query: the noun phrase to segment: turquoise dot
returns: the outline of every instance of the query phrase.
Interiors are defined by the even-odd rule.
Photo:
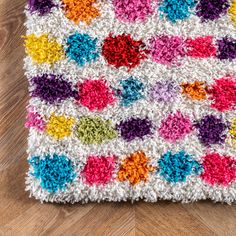
[[[121,99],[121,105],[126,107],[131,105],[135,102],[143,98],[144,98],[144,87],[143,83],[132,77],[127,78],[129,79],[122,80],[120,81],[121,89],[120,88],[117,92],[118,95]]]
[[[83,66],[87,63],[90,63],[96,61],[99,57],[99,51],[97,47],[97,38],[93,38],[87,34],[81,34],[77,32],[68,37],[66,44],[67,42],[66,54],[70,59],[75,61],[79,66]]]
[[[53,156],[47,155],[46,155],[41,158],[37,156],[32,157],[29,161],[29,163],[33,168],[34,171],[31,173],[34,177],[40,181],[40,184],[42,188],[47,190],[50,192],[56,192],[59,190],[64,190],[67,184],[72,182],[74,179],[76,175],[74,170],[74,166],[71,160],[69,160],[66,156],[62,155],[60,156],[56,154],[51,155]]]
[[[160,16],[162,19],[165,15],[167,19],[173,23],[175,23],[179,20],[184,20],[188,18],[189,18],[192,13],[192,10],[195,6],[197,2],[195,1],[197,0],[164,0],[160,6],[159,7],[159,11],[161,12]]]
[[[163,155],[161,157],[158,161],[158,167],[159,165],[158,173],[163,177],[169,182],[174,183],[181,182],[185,182],[187,177],[191,174],[195,174],[198,175],[201,171],[202,167],[201,164],[196,161],[188,154],[184,151],[183,150],[179,152],[174,154],[170,151],[169,151]]]

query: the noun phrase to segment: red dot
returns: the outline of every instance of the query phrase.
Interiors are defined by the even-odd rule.
[[[124,66],[129,68],[129,70],[139,65],[141,61],[147,57],[146,53],[148,52],[145,48],[145,44],[140,40],[137,41],[132,38],[130,34],[124,34],[113,37],[111,33],[104,41],[104,43],[102,47],[102,54],[105,58],[108,63],[109,64],[114,66],[117,68]]]

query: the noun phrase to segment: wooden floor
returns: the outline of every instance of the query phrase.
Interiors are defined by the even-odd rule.
[[[121,235],[145,235],[149,236],[154,235],[195,235],[214,236],[212,235],[227,236],[236,235],[236,207],[208,202],[201,202],[193,204],[185,205],[167,202],[159,202],[155,204],[151,204],[140,202],[133,205],[129,203],[114,203],[92,204],[82,205],[78,204],[72,205],[41,204],[33,199],[28,199],[28,194],[24,190],[24,183],[25,173],[27,169],[26,154],[26,148],[27,130],[23,127],[25,116],[25,107],[27,100],[27,82],[24,77],[22,68],[23,64],[22,61],[24,54],[21,36],[25,31],[23,25],[25,18],[23,12],[24,4],[24,0],[0,0],[0,235],[26,236],[41,235],[91,235],[95,236],[104,235],[120,236]]]

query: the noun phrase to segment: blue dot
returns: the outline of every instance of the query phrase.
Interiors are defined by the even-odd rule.
[[[59,190],[64,190],[67,184],[67,183],[71,183],[74,179],[76,175],[74,171],[74,166],[71,160],[69,160],[66,156],[62,155],[60,156],[56,154],[51,155],[53,156],[47,155],[46,155],[42,158],[41,158],[37,156],[32,157],[29,161],[29,164],[31,164],[34,170],[32,174],[35,178],[39,180],[42,188],[47,190],[50,192],[55,192]]]
[[[198,175],[201,171],[202,168],[200,164],[191,157],[192,156],[188,154],[183,150],[179,152],[174,154],[170,151],[169,151],[163,155],[161,157],[158,161],[159,168],[158,173],[163,177],[169,182],[173,183],[180,182],[185,182],[187,177],[191,174],[195,174]]]
[[[87,34],[81,34],[77,32],[72,35],[70,35],[67,39],[67,44],[66,53],[67,55],[70,59],[75,61],[79,66],[83,66],[87,63],[90,63],[96,61],[99,57],[99,51],[97,47],[97,38],[93,38]]]
[[[121,105],[126,107],[131,105],[135,102],[145,97],[144,96],[143,94],[144,92],[144,87],[143,83],[137,80],[132,77],[127,78],[129,79],[122,80],[120,81],[121,89],[117,91],[118,96],[121,98]]]
[[[197,2],[195,1],[197,0],[164,0],[160,6],[159,5],[159,10],[161,13],[160,15],[162,19],[165,15],[167,19],[173,23],[176,23],[178,19],[179,20],[184,20],[188,18],[189,18],[192,13],[192,11],[191,11],[195,6]]]

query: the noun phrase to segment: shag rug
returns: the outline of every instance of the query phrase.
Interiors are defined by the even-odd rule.
[[[236,6],[236,0],[81,0],[30,0],[25,10],[27,18],[26,24],[27,30],[24,42],[27,55],[25,59],[25,72],[28,79],[30,96],[26,126],[29,130],[28,149],[28,161],[30,166],[26,180],[26,189],[39,201],[67,203],[97,201],[135,201],[141,199],[151,202],[166,200],[189,202],[205,199],[210,199],[216,202],[232,203],[236,201]]]

